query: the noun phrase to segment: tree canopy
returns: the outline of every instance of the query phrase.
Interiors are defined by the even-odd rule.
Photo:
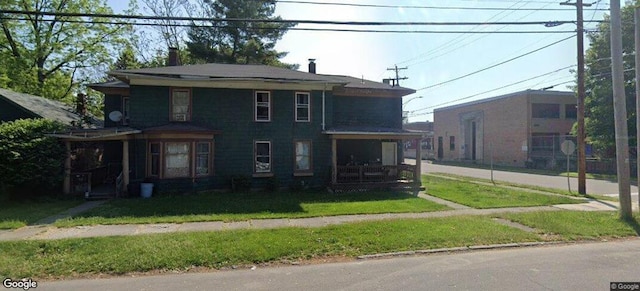
[[[588,141],[604,156],[611,156],[615,148],[615,140],[612,79],[611,70],[610,31],[609,17],[607,16],[604,21],[598,25],[597,31],[588,34],[590,46],[585,55],[585,86],[586,90],[585,105],[585,129]],[[635,135],[636,130],[635,121],[635,99],[634,22],[634,4],[640,3],[640,1],[635,1],[622,8],[622,25],[624,70],[628,128],[629,135]],[[635,139],[630,139],[631,145],[635,145]]]
[[[205,26],[193,26],[188,32],[188,40],[186,44],[193,62],[204,62],[250,64],[261,64],[293,68],[298,66],[282,63],[279,59],[286,56],[287,52],[279,52],[275,50],[276,42],[296,23],[289,23],[226,21],[212,21]],[[204,0],[202,10],[205,17],[216,19],[246,19],[269,20],[281,20],[280,16],[274,16],[276,5],[274,0]]]

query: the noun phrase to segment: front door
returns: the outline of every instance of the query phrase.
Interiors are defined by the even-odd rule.
[[[397,165],[397,143],[395,142],[382,142],[382,164],[385,165]]]

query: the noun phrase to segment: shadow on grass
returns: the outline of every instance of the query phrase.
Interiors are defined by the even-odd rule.
[[[127,216],[133,217],[203,215],[278,213],[305,213],[302,204],[326,203],[363,202],[401,200],[416,197],[409,192],[377,192],[333,194],[319,191],[316,192],[279,192],[269,193],[265,192],[233,193],[211,192],[191,195],[171,196],[158,196],[148,199],[137,198],[113,200],[101,206],[83,213],[75,217],[98,217],[111,218]]]
[[[640,235],[640,225],[637,218],[631,217],[633,218],[626,219],[622,219],[622,221],[631,227],[639,237]]]

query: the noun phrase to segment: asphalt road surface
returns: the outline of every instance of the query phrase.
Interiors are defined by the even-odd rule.
[[[567,177],[557,176],[552,176],[533,174],[502,171],[493,171],[493,178],[498,181],[503,181],[521,184],[531,185],[568,190]],[[487,179],[491,179],[491,170],[462,167],[433,164],[427,161],[422,161],[422,169],[423,173],[432,173],[437,172],[448,173],[477,178]],[[617,181],[611,181],[588,179],[586,181],[586,190],[588,194],[608,194],[617,195],[618,191],[618,186]],[[638,186],[632,185],[630,190],[634,201],[638,199]],[[577,178],[570,178],[571,187],[571,191],[577,192],[578,183]],[[407,159],[407,162],[412,164],[416,161],[412,159]]]
[[[36,290],[248,290],[610,290],[611,282],[640,282],[640,238],[618,241],[479,251],[350,262],[300,266],[273,267],[204,273],[197,273],[103,279],[58,281],[52,282],[40,281]]]

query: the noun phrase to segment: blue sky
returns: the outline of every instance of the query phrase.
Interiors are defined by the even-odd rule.
[[[309,57],[317,59],[317,73],[347,75],[378,81],[395,75],[386,69],[395,66],[409,68],[400,72],[401,77],[409,77],[400,84],[417,90],[459,77],[499,63],[569,37],[572,33],[540,34],[459,34],[320,32],[299,31],[289,31],[277,45],[277,50],[290,52],[282,61],[300,64],[300,70],[306,70]],[[284,3],[279,3],[276,11],[283,19],[353,21],[419,22],[484,22],[575,21],[576,13],[573,6],[560,6],[559,1],[543,0],[528,1],[510,0],[451,0],[445,1],[393,0],[317,0],[315,2],[409,6],[486,7],[520,9],[570,9],[565,11],[515,10],[508,11],[418,8],[377,8]],[[462,79],[422,90],[404,98],[405,110],[410,112],[409,121],[433,121],[432,109],[528,89],[538,89],[573,80],[572,68],[560,69],[576,64],[576,38],[574,37],[539,51]],[[550,29],[541,25],[515,26],[503,26],[498,25],[442,27],[438,26],[346,27],[331,26],[331,28],[377,29],[384,30],[451,30],[474,31],[573,31],[577,28],[573,24],[566,24]],[[584,20],[602,20],[606,11],[584,10]],[[108,0],[108,4],[118,13],[124,8],[124,1]],[[501,89],[471,97],[474,95],[552,72],[557,72]],[[601,0],[589,8],[609,9],[609,0]],[[555,86],[553,90],[569,90],[573,82]],[[585,29],[593,28],[597,25],[586,23]],[[319,27],[301,24],[297,27]],[[587,38],[584,49],[588,48]]]

